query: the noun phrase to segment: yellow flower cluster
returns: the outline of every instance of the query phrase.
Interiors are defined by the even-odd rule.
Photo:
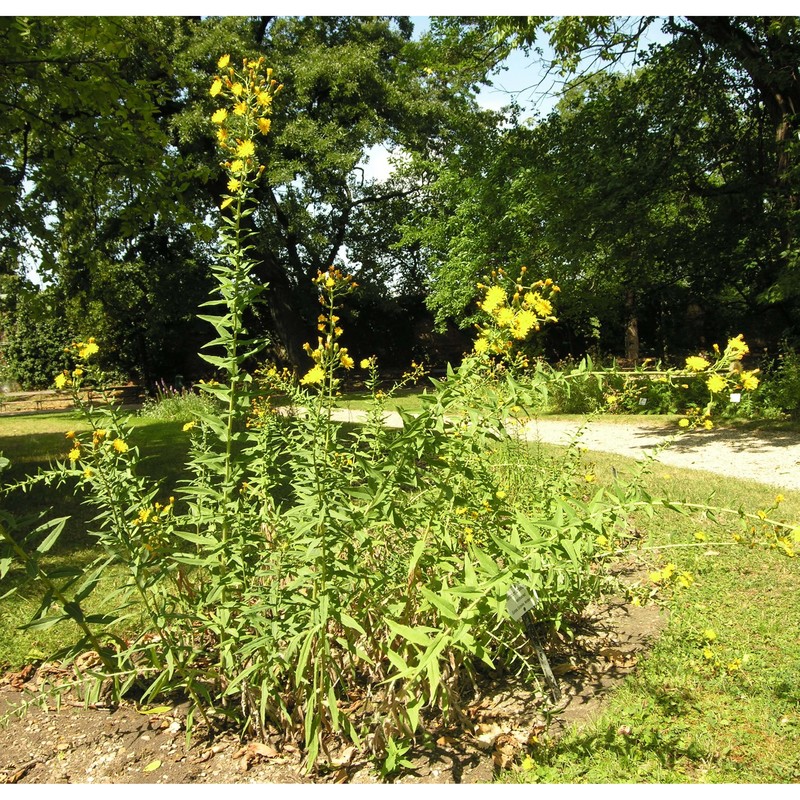
[[[99,352],[99,347],[94,337],[89,337],[86,342],[82,341],[73,341],[69,347],[65,348],[64,353],[70,353],[76,358],[84,361],[90,358]],[[80,382],[80,378],[86,373],[82,367],[78,366],[71,373],[66,369],[54,377],[54,384],[57,390],[61,390],[73,386],[73,379],[75,379],[74,385],[77,387]]]
[[[335,313],[336,298],[354,289],[357,285],[350,275],[346,275],[332,265],[327,271],[319,271],[313,282],[318,286],[320,303],[326,308],[326,313],[321,313],[318,318],[318,329],[324,336],[319,336],[317,347],[312,349],[311,343],[304,344],[304,349],[316,364],[301,378],[300,383],[304,385],[312,385],[323,384],[329,371],[331,373],[340,366],[350,371],[356,363],[346,348],[337,343],[344,330],[339,325],[340,318]]]
[[[538,332],[543,324],[557,321],[553,313],[552,296],[560,290],[551,279],[536,282],[529,286],[524,286],[521,282],[528,268],[522,266],[520,281],[515,283],[513,292],[509,294],[500,282],[505,282],[505,272],[501,269],[491,275],[497,282],[489,287],[479,284],[479,288],[486,289],[484,299],[478,305],[490,318],[489,324],[479,328],[480,333],[474,345],[474,349],[477,354],[494,353],[498,354],[510,351],[514,343],[526,340],[532,332]]]
[[[74,431],[68,431],[64,436],[71,441],[71,448],[66,457],[74,463],[82,459],[84,444],[78,437]],[[98,428],[93,430],[91,446],[95,451],[101,446],[108,436],[108,430]],[[129,447],[127,443],[121,438],[115,438],[111,445],[115,452],[122,453],[128,451]],[[93,474],[91,470],[87,468],[84,472],[84,477],[89,478]]]
[[[712,348],[715,359],[713,364],[704,356],[689,356],[686,360],[686,369],[696,373],[707,372],[706,386],[711,394],[711,399],[702,415],[696,409],[690,411],[686,417],[680,420],[678,424],[683,428],[694,427],[701,423],[707,430],[713,427],[710,417],[715,396],[740,390],[751,391],[759,386],[758,370],[747,371],[741,369],[741,358],[751,352],[741,333],[735,337],[728,340],[725,350],[722,352],[718,344],[714,344]]]
[[[231,194],[224,197],[220,209],[224,210],[237,199],[242,199],[244,190],[265,168],[257,163],[254,137],[258,134],[267,135],[271,128],[270,112],[274,97],[283,87],[272,77],[273,69],[264,67],[265,58],[260,57],[256,60],[244,58],[239,72],[230,65],[230,55],[225,54],[217,61],[217,67],[222,73],[214,77],[209,91],[212,97],[220,97],[227,103],[227,107],[219,107],[211,116],[211,121],[216,127],[216,137],[219,145],[231,158],[221,164],[229,176],[227,187]]]

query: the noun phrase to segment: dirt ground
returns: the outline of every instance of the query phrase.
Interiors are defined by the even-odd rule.
[[[82,784],[129,783],[137,784],[376,783],[382,781],[373,761],[351,747],[332,754],[330,762],[310,776],[303,773],[301,752],[298,747],[242,741],[231,733],[212,740],[196,738],[187,748],[185,737],[185,706],[144,713],[129,703],[116,708],[86,707],[79,700],[66,700],[58,711],[50,704],[30,707],[22,717],[13,716],[6,727],[0,727],[0,783],[33,784],[69,783]],[[487,680],[479,696],[467,708],[467,720],[458,728],[432,729],[429,744],[405,755],[415,766],[395,776],[395,783],[479,783],[491,781],[496,770],[518,764],[526,744],[538,735],[556,737],[569,726],[587,720],[599,710],[609,690],[622,681],[660,634],[667,619],[657,605],[633,606],[614,598],[587,610],[572,641],[556,641],[547,647],[550,661],[563,695],[560,705],[553,707],[544,687],[539,691],[529,690],[521,681]],[[35,696],[40,686],[59,677],[59,665],[43,664],[0,677],[0,717],[24,700]]]

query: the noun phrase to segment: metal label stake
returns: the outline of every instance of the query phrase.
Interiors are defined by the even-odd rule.
[[[558,703],[561,698],[561,691],[550,666],[546,654],[536,631],[533,612],[538,602],[538,597],[533,589],[533,598],[525,585],[515,584],[508,589],[507,596],[507,608],[510,616],[516,621],[522,620],[526,633],[537,655],[546,682],[550,690],[554,703]]]

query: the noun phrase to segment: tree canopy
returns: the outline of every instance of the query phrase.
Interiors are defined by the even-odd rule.
[[[210,87],[219,54],[263,55],[284,87],[272,107],[272,131],[259,155],[267,170],[251,222],[258,280],[270,286],[248,324],[273,336],[273,356],[300,367],[306,358],[301,345],[315,336],[317,310],[310,278],[333,263],[350,269],[359,281],[350,333],[397,362],[414,355],[413,339],[427,302],[441,327],[452,321],[469,328],[476,309],[476,282],[491,269],[527,267],[564,285],[562,351],[596,346],[632,355],[639,324],[645,348],[662,354],[688,345],[687,336],[717,336],[747,322],[766,339],[796,336],[800,304],[798,118],[800,107],[800,22],[797,17],[467,17],[433,18],[428,33],[416,37],[408,17],[7,17],[0,19],[0,133],[0,272],[23,280],[32,266],[50,286],[40,309],[50,309],[72,334],[102,338],[108,365],[147,383],[201,369],[193,354],[206,336],[195,312],[208,293],[225,172],[217,162]],[[512,103],[504,114],[484,110],[477,103],[478,88],[493,80],[510,50],[521,48],[532,55],[546,41],[554,51],[551,69],[566,85],[558,104],[545,118],[526,121]],[[399,166],[387,180],[366,179],[362,161],[375,145],[395,153]],[[17,307],[6,301],[4,331],[13,344]],[[660,27],[660,41],[644,48],[643,32]],[[699,329],[682,324],[690,307]],[[633,62],[628,70],[607,69],[623,59]]]

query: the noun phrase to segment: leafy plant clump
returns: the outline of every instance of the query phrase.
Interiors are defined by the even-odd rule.
[[[113,407],[82,405],[90,431],[71,434],[67,459],[7,490],[27,490],[36,484],[73,484],[96,514],[92,533],[101,554],[89,568],[46,571],[40,559],[57,541],[64,519],[46,521],[30,530],[8,523],[0,529],[8,555],[0,560],[0,578],[18,561],[46,588],[41,607],[29,627],[46,627],[72,619],[82,635],[62,658],[92,650],[97,663],[85,673],[89,698],[105,687],[117,700],[135,688],[142,702],[178,693],[190,697],[189,731],[199,718],[210,731],[232,723],[244,734],[303,742],[310,769],[344,738],[382,758],[387,775],[401,763],[408,744],[433,719],[456,720],[483,667],[531,668],[530,650],[519,626],[508,618],[505,594],[513,584],[524,584],[542,599],[536,616],[542,627],[565,628],[599,589],[598,563],[623,543],[630,511],[657,504],[631,484],[596,490],[569,458],[559,469],[520,475],[518,425],[539,387],[519,382],[515,346],[553,316],[551,281],[488,287],[483,305],[487,320],[473,352],[432,387],[419,415],[404,414],[401,430],[384,426],[386,401],[374,356],[359,359],[373,399],[366,424],[354,427],[333,421],[342,372],[355,369],[356,359],[341,343],[340,308],[354,282],[333,266],[316,277],[320,308],[318,341],[307,345],[311,366],[299,381],[268,367],[260,383],[244,368],[265,346],[244,328],[245,311],[266,288],[254,280],[249,216],[254,212],[253,190],[263,173],[257,154],[258,137],[269,135],[272,100],[280,88],[261,58],[233,67],[227,54],[221,58],[209,93],[223,102],[211,117],[224,158],[228,191],[221,204],[221,252],[214,270],[217,285],[203,317],[217,332],[203,357],[218,370],[220,381],[199,387],[209,399],[183,427],[191,439],[187,481],[167,488],[144,479],[128,421]],[[74,346],[75,366],[56,379],[81,405],[80,386],[87,380],[102,386],[103,376],[92,362],[100,347],[93,339]],[[114,614],[86,614],[82,606],[113,562],[126,572]],[[136,618],[135,635],[121,636],[122,622]]]
[[[146,418],[162,421],[188,422],[199,419],[203,414],[213,413],[217,404],[211,395],[184,387],[178,388],[160,382],[155,389],[154,395],[146,399],[139,411],[139,415]]]

